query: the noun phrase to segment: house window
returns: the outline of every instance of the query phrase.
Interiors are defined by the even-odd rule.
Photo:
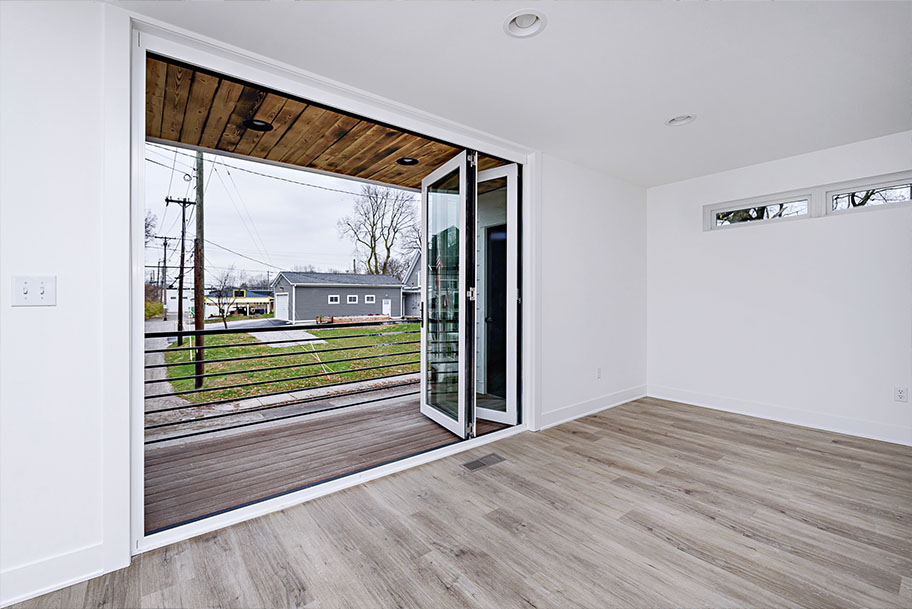
[[[328,295],[328,304],[339,304],[340,302],[340,296],[338,295]]]
[[[244,298],[246,293],[246,290],[242,289],[237,289],[233,290],[233,297],[236,298]]]
[[[358,302],[358,296],[356,295],[347,295],[347,304],[357,304]]]
[[[714,228],[730,225],[749,222],[764,221],[808,215],[809,197],[764,203],[743,207],[718,209],[713,211]]]
[[[376,300],[375,295],[365,295],[365,301],[364,299],[365,304],[375,304]]]
[[[846,191],[833,193],[830,198],[830,211],[837,211],[902,203],[912,202],[912,183],[906,182],[898,184],[877,184]]]

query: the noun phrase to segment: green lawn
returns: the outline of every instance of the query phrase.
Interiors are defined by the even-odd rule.
[[[206,349],[207,360],[260,355],[277,355],[263,359],[207,363],[205,373],[230,372],[289,365],[302,365],[298,367],[206,378],[203,388],[213,388],[259,381],[275,381],[252,386],[195,393],[180,396],[194,403],[224,399],[254,396],[267,393],[319,386],[345,381],[375,378],[398,373],[419,371],[418,361],[419,344],[387,345],[396,342],[419,341],[419,323],[396,325],[310,330],[312,334],[321,338],[367,334],[381,334],[377,336],[328,340],[326,344],[298,345],[278,348],[260,344],[230,348],[230,344],[260,342],[248,334],[213,335],[206,338],[206,345],[226,345],[224,347]],[[168,379],[194,375],[194,364],[168,367]],[[165,354],[166,363],[190,362],[190,351],[173,350]],[[194,389],[194,379],[171,380],[176,391]],[[350,371],[355,369],[394,364],[390,367],[366,371]],[[361,349],[338,351],[332,349],[363,345]],[[314,375],[310,378],[290,380],[284,378]],[[386,357],[371,357],[386,354],[400,354]],[[415,332],[407,334],[390,334],[404,331]],[[359,358],[353,361],[335,362],[351,358]]]

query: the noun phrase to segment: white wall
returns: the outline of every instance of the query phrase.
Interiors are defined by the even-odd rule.
[[[819,428],[912,445],[912,405],[893,401],[893,386],[912,386],[912,207],[860,211],[847,214],[702,232],[702,205],[912,169],[912,132],[908,132],[648,189],[648,390],[650,395]]]
[[[542,163],[541,206],[540,314],[541,318],[540,426],[544,427],[645,395],[646,267],[645,190],[596,171],[544,154]],[[596,372],[599,367],[602,371],[600,380]]]
[[[106,132],[106,121],[124,117],[108,101],[129,90],[111,91],[104,71],[129,66],[105,57],[106,44],[117,42],[124,51],[129,43],[129,25],[120,13],[121,40],[113,40],[107,25],[117,21],[112,10],[95,3],[2,3],[0,10],[0,232],[0,541],[0,602],[4,604],[129,562],[127,348],[128,261],[125,250],[106,250],[119,239],[103,239],[106,227],[128,220],[128,199],[120,211],[107,208],[118,185],[128,187],[129,156],[111,165],[106,154],[107,134],[126,134],[127,124]],[[11,308],[10,299],[11,276],[22,274],[57,275],[57,306],[52,308]],[[111,310],[101,304],[112,290],[122,294]],[[105,180],[105,171],[117,169],[121,180]],[[123,224],[119,243],[127,243]],[[111,330],[119,322],[120,333]]]

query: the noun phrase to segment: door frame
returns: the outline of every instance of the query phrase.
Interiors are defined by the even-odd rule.
[[[519,340],[519,313],[517,304],[521,302],[519,286],[519,235],[521,228],[519,224],[519,169],[517,164],[511,164],[478,172],[476,184],[503,177],[507,178],[507,206],[506,215],[507,237],[507,325],[506,339],[507,345],[507,409],[503,412],[476,407],[476,418],[514,425],[519,421],[519,390],[521,375],[517,374],[520,350],[522,346]]]
[[[130,552],[134,555],[279,510],[348,487],[473,448],[530,429],[538,429],[541,361],[538,347],[541,343],[539,291],[541,153],[514,143],[269,58],[126,10],[130,18],[130,211],[130,290],[117,301],[130,309],[129,352],[109,356],[130,362],[130,414],[129,455],[113,452],[107,457],[114,462],[128,456],[130,465]],[[522,424],[309,488],[301,490],[147,536],[144,532],[144,436],[143,423],[144,319],[142,303],[144,276],[144,252],[141,226],[145,208],[144,152],[145,136],[145,52],[167,56],[355,114],[456,144],[463,149],[481,150],[522,167],[521,219],[522,283],[521,319],[522,363]],[[111,197],[110,206],[123,205],[123,199]],[[288,302],[294,320],[294,294]]]

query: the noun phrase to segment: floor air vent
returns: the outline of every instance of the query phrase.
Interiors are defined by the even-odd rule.
[[[491,453],[478,459],[462,464],[462,467],[469,471],[475,471],[484,467],[504,461],[504,458],[495,453]]]

